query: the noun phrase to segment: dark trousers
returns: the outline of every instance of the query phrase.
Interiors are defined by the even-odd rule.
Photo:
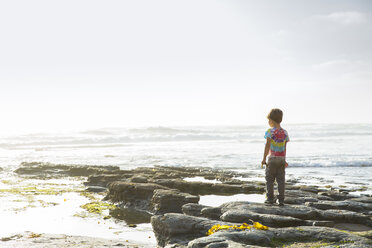
[[[276,181],[278,185],[278,194],[279,192],[278,198],[279,202],[284,202],[285,180],[285,158],[283,157],[268,157],[268,162],[266,166],[266,178],[265,176],[266,182],[266,196],[268,201],[273,201],[274,203],[274,182],[276,179]]]

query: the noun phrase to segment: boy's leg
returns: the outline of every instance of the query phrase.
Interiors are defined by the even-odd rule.
[[[275,173],[275,169],[272,164],[270,159],[269,159],[267,164],[266,165],[265,175],[266,183],[266,202],[270,203],[274,203],[274,189]]]
[[[285,184],[285,161],[278,165],[276,179],[278,186],[278,193],[279,193],[278,197],[279,203],[284,203]]]

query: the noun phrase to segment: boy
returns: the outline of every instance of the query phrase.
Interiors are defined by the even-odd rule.
[[[265,203],[270,204],[274,204],[276,200],[274,198],[274,182],[276,178],[278,186],[278,193],[279,207],[284,205],[285,176],[285,169],[288,165],[286,162],[286,147],[289,137],[287,131],[283,129],[280,125],[283,116],[283,112],[279,109],[272,109],[267,117],[269,124],[271,128],[267,130],[265,134],[266,142],[263,159],[261,164],[262,168],[265,163],[266,165],[266,172],[265,170],[266,178],[266,199]],[[269,154],[268,161],[266,164],[266,159]]]

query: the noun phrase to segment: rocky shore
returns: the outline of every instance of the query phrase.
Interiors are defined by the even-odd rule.
[[[90,166],[60,165],[44,163],[24,163],[15,171],[19,176],[36,178],[83,177],[87,192],[103,192],[105,196],[101,201],[115,204],[117,208],[110,210],[110,216],[133,224],[151,222],[159,247],[210,247],[313,247],[371,247],[372,213],[372,195],[356,195],[354,191],[362,191],[365,187],[355,188],[307,185],[294,180],[288,180],[286,184],[286,193],[285,206],[269,205],[245,201],[223,203],[219,206],[199,205],[200,197],[208,195],[216,195],[229,196],[239,194],[265,194],[265,184],[261,181],[255,181],[256,175],[225,170],[189,167],[185,168],[173,167],[141,167],[131,170],[122,170],[115,166]],[[235,225],[245,223],[250,224],[253,220],[269,227],[269,230],[258,230],[253,228],[248,230],[221,230],[209,236],[205,235],[213,225]],[[186,179],[203,177],[203,181],[191,181]]]

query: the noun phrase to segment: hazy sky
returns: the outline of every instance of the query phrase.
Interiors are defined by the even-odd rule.
[[[0,1],[0,130],[12,132],[22,130],[31,131],[79,129],[103,127],[165,125],[207,125],[266,124],[266,113],[273,107],[282,108],[285,114],[283,123],[324,122],[372,122],[372,0],[329,1],[325,0],[299,1],[249,1],[219,0],[119,1],[68,0],[60,1],[13,1]]]

